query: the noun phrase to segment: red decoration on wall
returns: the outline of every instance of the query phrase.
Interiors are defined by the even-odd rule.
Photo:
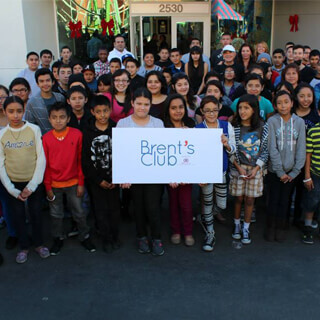
[[[297,14],[294,15],[289,17],[289,21],[291,25],[290,33],[291,32],[297,32],[298,30],[298,26],[299,18]]]
[[[80,38],[82,34],[82,22],[80,21],[76,22],[78,23],[74,23],[71,21],[70,20],[69,25],[68,23],[71,33],[70,37],[73,38]]]
[[[101,22],[101,26],[103,30],[102,33],[103,36],[107,35],[106,34],[107,28],[108,30],[108,32],[110,36],[113,36],[114,34],[112,30],[113,26],[114,28],[114,23],[113,19],[110,19],[109,23],[108,21],[107,23],[105,19],[102,19]]]

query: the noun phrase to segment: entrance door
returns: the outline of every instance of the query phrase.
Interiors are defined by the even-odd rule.
[[[139,61],[142,57],[143,38],[142,33],[142,17],[140,16],[133,16],[131,17],[130,18],[130,33],[132,33],[130,36],[130,50]]]
[[[183,54],[189,51],[189,46],[191,38],[200,38],[202,45],[204,54],[210,57],[210,33],[211,23],[210,18],[206,17],[194,17],[182,16],[180,17],[172,17],[172,46],[180,49]]]

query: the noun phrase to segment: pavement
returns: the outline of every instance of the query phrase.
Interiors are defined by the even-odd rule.
[[[5,229],[0,232],[0,249],[6,261],[0,268],[0,320],[56,319],[129,320],[140,319],[156,320],[231,319],[299,319],[310,320],[319,318],[320,306],[320,256],[320,240],[317,236],[315,245],[306,245],[301,243],[301,235],[297,228],[291,226],[286,243],[268,243],[263,239],[264,213],[264,202],[260,199],[257,203],[257,222],[251,226],[252,244],[238,249],[234,248],[232,237],[232,202],[225,214],[228,220],[226,225],[216,224],[216,246],[212,253],[201,252],[201,243],[204,235],[199,223],[195,227],[196,245],[189,249],[182,244],[177,246],[169,244],[169,221],[167,201],[163,203],[163,235],[165,255],[161,257],[154,257],[150,254],[142,255],[136,251],[135,240],[135,228],[133,222],[122,222],[121,229],[122,249],[107,255],[102,251],[100,242],[95,239],[98,249],[95,253],[87,253],[76,239],[67,239],[60,255],[43,260],[32,251],[29,255],[28,261],[22,265],[15,264],[16,250],[9,251],[4,249],[4,243],[7,235]],[[49,228],[48,212],[44,212],[45,218],[45,242],[49,247],[51,243]],[[195,199],[195,211],[200,210]]]

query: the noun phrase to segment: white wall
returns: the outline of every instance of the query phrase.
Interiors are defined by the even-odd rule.
[[[0,28],[1,32],[0,61],[0,83],[7,86],[10,84],[11,79],[13,79],[20,70],[25,67],[25,57],[27,49],[22,5],[22,0],[0,0],[1,9],[0,12]]]
[[[299,1],[293,0],[289,1],[275,0],[275,8],[273,38],[273,49],[278,48],[284,48],[286,42],[291,41],[297,44],[308,45],[312,48],[320,49],[320,39],[319,35],[320,25],[320,0],[306,1]],[[291,26],[289,22],[289,17],[296,14],[299,15],[298,32],[290,32]]]
[[[26,54],[30,51],[35,51],[40,53],[41,49],[47,48],[52,51],[56,58],[58,57],[58,50],[57,29],[55,17],[54,0],[0,0],[1,9],[0,14],[1,46],[0,44],[0,84],[8,86],[13,78],[15,78],[19,71],[26,67]]]

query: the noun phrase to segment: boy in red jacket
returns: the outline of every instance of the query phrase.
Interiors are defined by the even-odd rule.
[[[71,110],[65,103],[57,102],[49,108],[49,121],[53,128],[43,136],[43,146],[47,161],[44,181],[50,208],[50,213],[52,220],[52,231],[54,239],[54,243],[50,251],[51,255],[58,255],[63,245],[63,219],[64,215],[63,206],[63,195],[65,194],[72,213],[73,218],[77,224],[79,232],[79,239],[81,243],[90,253],[96,250],[89,237],[89,228],[86,221],[86,215],[82,207],[82,199],[84,192],[84,177],[81,166],[82,138],[82,133],[77,129],[66,126],[70,119]]]

